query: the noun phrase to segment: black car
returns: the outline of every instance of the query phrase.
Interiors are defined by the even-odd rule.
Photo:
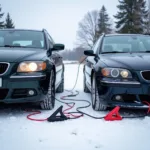
[[[88,56],[85,62],[84,69],[84,91],[91,93],[92,97],[92,103],[93,109],[97,111],[101,111],[105,110],[109,107],[113,107],[118,106],[126,108],[145,109],[149,107],[145,103],[145,101],[150,102],[150,35],[134,34],[102,34],[97,41],[94,46],[92,50],[87,50],[83,53]]]
[[[32,102],[38,104],[42,109],[46,109],[50,110],[54,108],[55,104],[55,92],[63,92],[64,88],[64,66],[63,61],[61,55],[57,52],[60,50],[64,50],[65,45],[61,44],[55,44],[53,39],[45,29],[41,30],[14,29],[1,29],[0,32],[0,102],[7,103],[21,103]]]

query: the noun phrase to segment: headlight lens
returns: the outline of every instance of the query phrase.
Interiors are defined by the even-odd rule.
[[[119,70],[117,69],[112,69],[111,72],[111,76],[115,78],[119,76]]]
[[[124,70],[120,72],[120,75],[124,78],[128,78],[129,74],[129,71]]]
[[[34,62],[30,63],[29,62],[28,68],[29,66],[29,70],[34,71],[36,71],[38,69],[38,65]]]
[[[113,68],[103,68],[101,71],[102,75],[105,77],[121,78],[132,78],[132,75],[130,71],[125,69]]]
[[[18,67],[17,72],[29,72],[42,71],[46,69],[46,63],[42,61],[38,61],[34,62],[35,61],[31,62],[33,61],[28,61],[20,63]]]

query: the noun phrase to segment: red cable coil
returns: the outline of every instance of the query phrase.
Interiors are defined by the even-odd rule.
[[[33,112],[31,114],[27,115],[27,119],[32,121],[36,121],[40,122],[47,121],[48,118],[44,119],[36,119],[31,117],[31,116],[39,114],[41,114],[41,111],[30,111],[31,112]],[[75,118],[78,118],[83,116],[83,114],[79,115],[75,115],[70,113],[68,113],[65,111],[71,110],[75,105],[74,103],[72,106],[68,104],[65,104],[70,108],[68,108],[63,111],[64,115],[65,113],[67,117],[70,117],[70,115]],[[61,97],[61,98],[63,101],[65,97],[68,97],[66,96]],[[28,109],[26,112],[29,112]]]

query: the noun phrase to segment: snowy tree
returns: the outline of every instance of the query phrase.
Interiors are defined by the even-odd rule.
[[[106,33],[111,33],[112,30],[109,15],[108,17],[107,11],[105,7],[106,6],[102,6],[102,7],[99,14],[98,25],[98,32],[99,34]]]
[[[94,10],[95,11],[88,12],[80,22],[79,24],[79,28],[77,32],[77,41],[78,41],[77,45],[84,48],[89,48],[91,49],[97,40],[98,38],[98,33],[97,35],[98,27],[97,29],[98,19],[98,11]]]
[[[148,12],[146,9],[146,4],[145,0],[119,0],[119,5],[116,7],[120,10],[119,11],[114,17],[118,20],[116,23],[116,27],[118,31],[116,32],[123,33],[141,33],[145,32],[144,29],[144,28],[146,25],[147,24]]]
[[[2,9],[0,4],[0,19],[2,19],[2,18],[4,14],[5,13],[1,13]],[[0,29],[4,27],[4,21],[0,21]]]
[[[5,23],[5,28],[15,28],[14,24],[11,18],[9,13],[8,12]]]

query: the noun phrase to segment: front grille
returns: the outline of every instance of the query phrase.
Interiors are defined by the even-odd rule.
[[[0,63],[0,75],[5,73],[8,67],[8,64],[6,63]]]
[[[7,89],[0,89],[0,100],[1,100],[5,99],[7,95],[9,90]]]
[[[142,71],[141,73],[142,77],[146,80],[150,80],[150,71]]]

